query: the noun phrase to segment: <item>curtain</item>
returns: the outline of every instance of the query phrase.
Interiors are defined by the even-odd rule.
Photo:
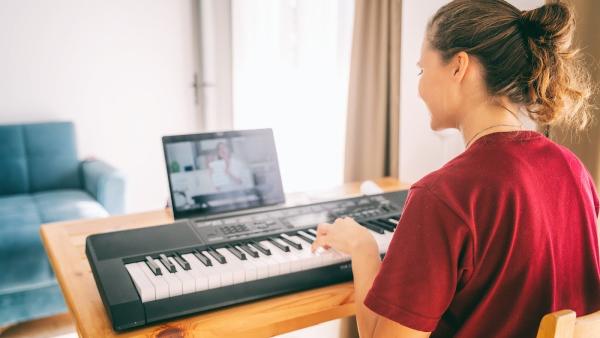
[[[595,24],[600,11],[600,1],[594,0],[573,0],[572,3],[575,8],[577,25],[575,39],[575,43],[581,50],[591,73],[594,85],[600,89],[600,35]],[[596,108],[593,112],[595,122],[587,131],[579,135],[574,135],[570,132],[558,128],[551,130],[551,136],[555,141],[564,145],[574,152],[582,161],[595,180],[596,187],[600,187],[600,92],[597,90],[593,96],[593,103]]]
[[[356,0],[350,72],[345,154],[344,178],[346,182],[389,176],[398,177],[399,153],[399,119],[400,67],[401,0]]]

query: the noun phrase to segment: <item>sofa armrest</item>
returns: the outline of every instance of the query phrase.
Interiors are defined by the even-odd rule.
[[[124,174],[120,172],[108,164],[100,160],[86,160],[81,162],[81,167],[84,189],[88,192],[112,215],[119,214],[123,214],[125,210],[125,187],[126,183]]]

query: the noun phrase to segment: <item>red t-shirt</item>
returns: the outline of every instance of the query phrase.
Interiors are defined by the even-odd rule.
[[[433,331],[432,337],[535,337],[540,321],[544,314],[561,309],[571,309],[581,315],[600,310],[600,261],[597,230],[598,198],[590,175],[574,154],[533,131],[491,133],[478,139],[471,147],[438,170],[426,176],[411,187],[404,210],[380,270],[365,300],[366,306],[375,312],[405,326],[422,331]]]

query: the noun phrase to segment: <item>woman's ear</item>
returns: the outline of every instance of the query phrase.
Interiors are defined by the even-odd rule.
[[[461,51],[452,58],[451,65],[453,79],[458,82],[462,82],[465,75],[470,61],[469,56],[465,51]]]

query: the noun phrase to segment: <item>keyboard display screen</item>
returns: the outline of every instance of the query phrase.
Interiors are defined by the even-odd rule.
[[[186,217],[198,214],[208,214],[239,210],[283,203],[284,197],[272,131],[268,129],[261,130],[236,131],[167,137],[163,141],[169,177],[173,208],[176,217]]]

